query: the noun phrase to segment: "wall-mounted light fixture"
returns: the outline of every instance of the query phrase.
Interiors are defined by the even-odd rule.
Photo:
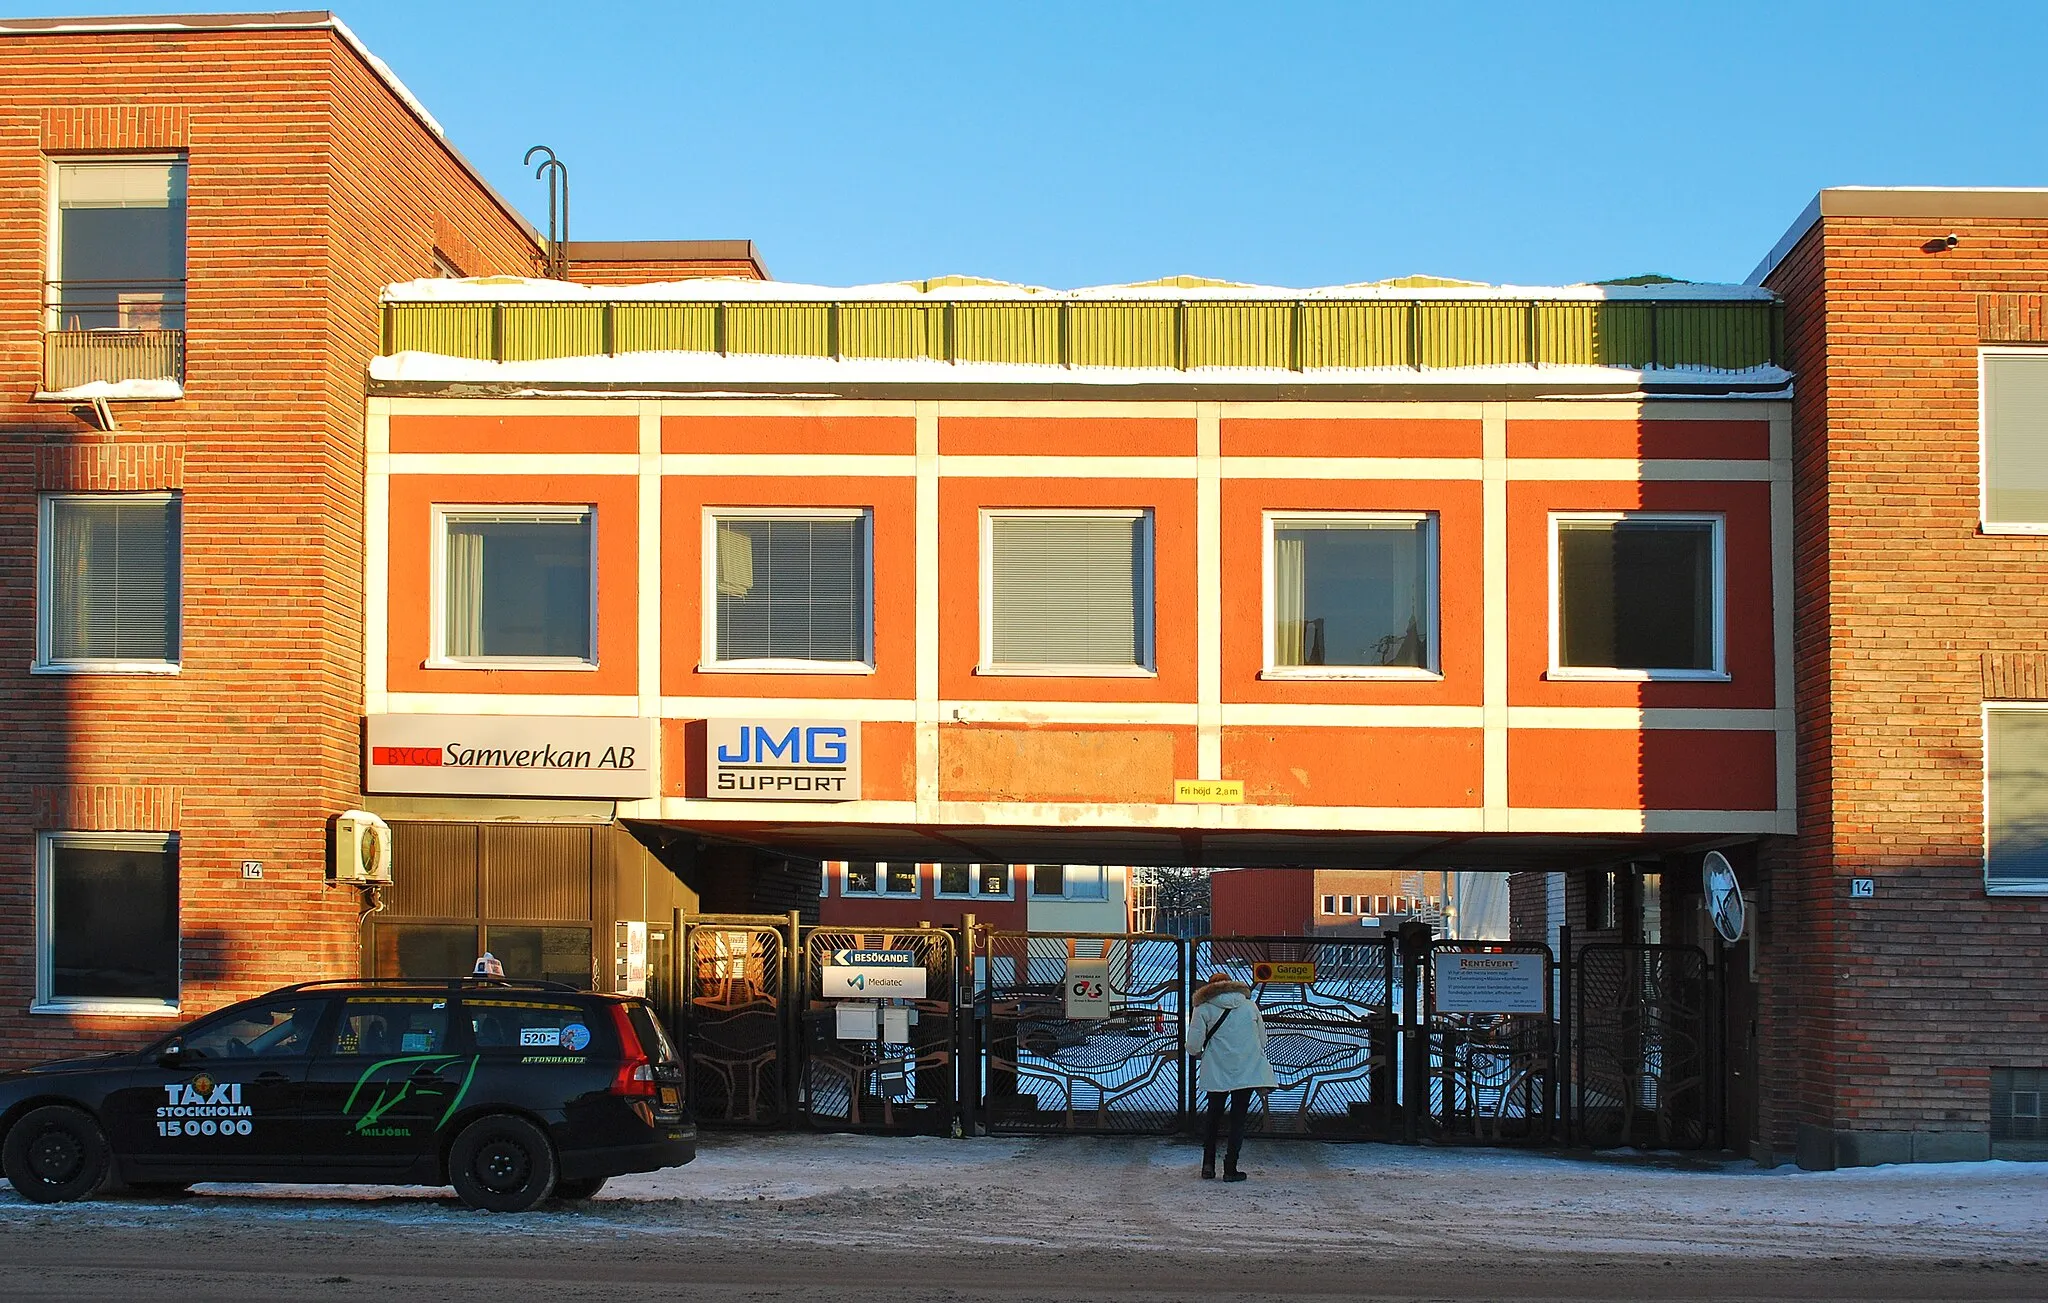
[[[1932,238],[1921,246],[1925,252],[1936,253],[1954,249],[1959,245],[1960,239],[1958,235],[1952,233],[1945,236]]]

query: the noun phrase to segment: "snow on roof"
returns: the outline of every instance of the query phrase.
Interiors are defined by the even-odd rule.
[[[633,286],[588,286],[564,281],[514,277],[418,280],[386,286],[382,298],[387,303],[470,302],[739,301],[773,302],[930,301],[1242,301],[1293,300],[1711,301],[1744,302],[1772,300],[1773,292],[1754,286],[1682,283],[1643,285],[1582,284],[1565,286],[1491,285],[1426,277],[1310,288],[1266,286],[1180,277],[1160,281],[1062,290],[954,275],[925,280],[836,287],[724,277],[711,277]]]
[[[1107,389],[1145,385],[1211,385],[1313,387],[1372,385],[1525,385],[1540,383],[1566,388],[1631,386],[1643,390],[1724,386],[1767,397],[1782,397],[1793,376],[1779,367],[1765,366],[1734,372],[1695,367],[1642,368],[1577,365],[1504,365],[1415,369],[1406,367],[1288,369],[1243,367],[1172,368],[1083,366],[947,361],[936,359],[838,359],[805,356],[662,352],[585,356],[501,363],[420,352],[403,352],[370,361],[371,380],[390,383],[447,383],[559,389],[570,386],[786,385],[1088,386]]]

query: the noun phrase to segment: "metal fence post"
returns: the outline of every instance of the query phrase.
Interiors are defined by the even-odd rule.
[[[961,1134],[970,1137],[978,1134],[980,1093],[982,1072],[976,999],[975,959],[976,943],[976,914],[969,912],[962,915],[961,931],[962,939],[957,958],[955,981],[955,1019],[956,1088]]]
[[[1575,1084],[1577,1071],[1574,1005],[1573,959],[1570,926],[1566,924],[1559,927],[1558,985],[1559,1013],[1559,1069],[1554,1089],[1558,1096],[1552,1115],[1562,1119],[1564,1143],[1569,1146],[1575,1142],[1577,1117]]]
[[[1415,952],[1411,936],[1404,933],[1398,939],[1402,961],[1403,995],[1402,1079],[1406,1142],[1418,1143],[1421,1136],[1421,1117],[1428,1104],[1428,1050],[1426,1030],[1421,1026],[1419,993],[1423,957]]]
[[[788,911],[784,961],[784,996],[783,1043],[787,1051],[783,1056],[783,1073],[786,1128],[796,1129],[800,1115],[799,1098],[803,1083],[802,1061],[806,1052],[804,967],[802,952],[801,915],[797,910]]]

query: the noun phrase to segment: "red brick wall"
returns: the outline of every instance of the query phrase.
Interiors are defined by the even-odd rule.
[[[12,1062],[102,1043],[126,1044],[161,1023],[25,1014],[34,985],[34,833],[57,828],[175,828],[180,834],[184,1007],[190,1013],[294,979],[355,971],[357,895],[324,887],[325,818],[358,802],[363,368],[377,350],[377,286],[429,273],[437,216],[491,263],[475,271],[530,271],[531,242],[330,30],[0,36],[0,300],[0,709],[9,739],[0,766],[0,1058]],[[189,150],[187,398],[171,403],[115,403],[119,432],[98,433],[62,407],[28,401],[40,384],[40,306],[47,234],[47,150]],[[36,499],[39,489],[183,488],[183,670],[177,676],[34,676]],[[243,858],[265,861],[262,881],[241,879]]]
[[[1765,853],[1760,964],[1767,1133],[1785,1148],[1798,1122],[1855,1130],[1982,1130],[1988,1123],[1988,1068],[2048,1062],[2048,1007],[2039,999],[2048,971],[2041,944],[2048,901],[1986,897],[1982,880],[1982,726],[1985,654],[2033,651],[2048,637],[2048,538],[1983,536],[1978,531],[1978,349],[1981,293],[2037,290],[2048,271],[2048,213],[2039,218],[1908,218],[1824,216],[1768,282],[1787,297],[1790,359],[1799,373],[1795,421],[1798,712],[1800,720],[1801,834]],[[1851,877],[1875,877],[1875,898],[1850,900]],[[1928,253],[1922,243],[1955,231],[1958,248]]]
[[[703,259],[682,261],[672,260],[601,261],[591,260],[575,260],[570,263],[569,279],[587,285],[636,285],[678,280],[713,277],[734,277],[746,279],[766,279],[755,262],[744,259]]]

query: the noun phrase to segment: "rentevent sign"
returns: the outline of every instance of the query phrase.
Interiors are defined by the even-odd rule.
[[[856,721],[707,720],[705,765],[708,798],[790,801],[848,801],[860,799],[860,724]]]

